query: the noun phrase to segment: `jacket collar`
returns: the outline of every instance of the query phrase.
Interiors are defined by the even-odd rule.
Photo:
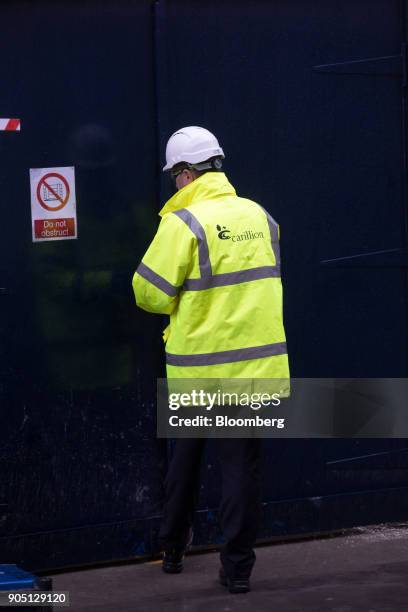
[[[207,172],[175,193],[165,204],[159,213],[159,216],[185,208],[199,201],[213,199],[220,196],[231,195],[236,195],[236,191],[227,178],[224,172]]]

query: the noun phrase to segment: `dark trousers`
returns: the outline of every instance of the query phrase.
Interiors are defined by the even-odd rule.
[[[253,549],[260,520],[261,496],[260,472],[261,466],[261,439],[251,438],[215,438],[214,442],[217,448],[222,476],[222,493],[219,511],[220,526],[226,541],[220,555],[221,562],[229,578],[249,578],[256,557]],[[163,549],[175,547],[184,547],[187,543],[189,531],[193,524],[193,517],[198,497],[199,485],[200,465],[207,439],[176,439],[165,482],[165,501],[159,539]]]

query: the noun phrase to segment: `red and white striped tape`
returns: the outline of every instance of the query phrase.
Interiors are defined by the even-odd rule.
[[[14,118],[0,118],[0,131],[20,131],[21,127],[21,124],[20,119]]]

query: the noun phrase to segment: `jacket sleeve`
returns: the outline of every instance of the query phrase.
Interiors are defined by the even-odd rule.
[[[190,266],[195,238],[192,232],[180,218],[171,212],[163,216],[156,234],[134,275],[132,283],[137,306],[149,312],[164,314],[171,314],[177,306],[180,291]]]

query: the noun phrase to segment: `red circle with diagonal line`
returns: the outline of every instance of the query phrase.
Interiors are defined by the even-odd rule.
[[[70,190],[68,182],[64,176],[60,174],[56,173],[47,173],[42,177],[38,183],[37,188],[37,198],[40,205],[45,209],[52,212],[61,210],[67,203],[69,199],[70,194]],[[41,188],[44,187],[51,195],[52,193],[53,198],[60,203],[55,206],[51,206],[45,202],[45,198],[41,196]],[[55,178],[62,182],[65,188],[65,196],[63,196],[55,189],[55,185],[51,185],[49,181],[50,178]]]

